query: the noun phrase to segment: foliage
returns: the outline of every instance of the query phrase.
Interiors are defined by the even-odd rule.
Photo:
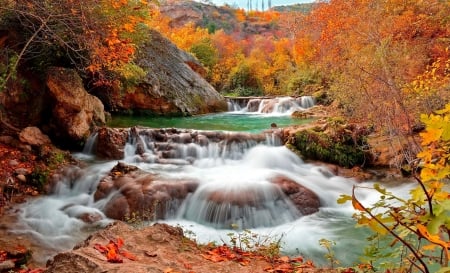
[[[330,86],[334,96],[345,109],[349,117],[369,121],[392,134],[406,134],[412,131],[415,109],[409,105],[408,98],[403,91],[404,86],[408,84],[431,63],[441,57],[448,56],[446,38],[449,34],[450,22],[446,17],[450,11],[450,4],[446,1],[409,1],[391,0],[382,2],[378,1],[357,1],[334,0],[321,2],[304,21],[306,27],[298,33],[298,39],[309,42],[305,46],[312,46],[313,55],[306,57],[326,75],[330,76]],[[448,99],[447,94],[443,101]]]
[[[232,71],[230,75],[226,85],[224,89],[231,92],[237,92],[240,96],[244,96],[261,95],[261,86],[259,81],[253,73],[251,66],[245,63],[242,63]]]
[[[332,241],[325,239],[320,239],[319,242],[320,245],[326,249],[327,253],[326,252],[325,257],[330,263],[330,268],[332,268],[333,269],[335,265],[339,265],[339,261],[336,259],[335,254],[332,248],[332,247],[337,244],[333,241]]]
[[[301,96],[304,95],[311,95],[315,92],[323,88],[322,84],[322,80],[317,71],[315,71],[304,69],[306,70],[301,70],[291,77],[287,84],[287,93],[291,95]]]
[[[110,242],[106,245],[102,245],[98,243],[94,244],[94,249],[104,254],[108,262],[113,263],[123,263],[123,257],[127,258],[128,260],[135,261],[137,260],[136,256],[127,251],[123,249],[122,248],[124,244],[124,242],[122,238],[119,237],[115,240],[110,240]]]
[[[190,50],[194,55],[202,64],[203,65],[210,70],[212,69],[214,65],[218,62],[218,54],[217,49],[216,49],[212,46],[211,41],[210,39],[205,39],[191,46]]]
[[[249,251],[254,253],[260,255],[264,256],[272,260],[280,256],[281,250],[281,241],[283,236],[275,237],[269,235],[265,236],[253,232],[250,230],[246,229],[239,232],[234,232],[228,233],[229,238],[233,249],[240,249],[244,251]]]
[[[449,190],[450,166],[450,103],[445,108],[429,115],[422,115],[422,121],[426,126],[425,132],[421,133],[423,150],[417,155],[421,162],[420,176],[415,176],[419,186],[412,189],[408,198],[399,197],[378,184],[373,187],[380,195],[379,201],[369,207],[364,205],[357,199],[355,191],[358,187],[354,187],[352,196],[343,195],[337,202],[341,203],[351,201],[355,209],[360,212],[354,215],[359,225],[368,226],[376,233],[368,239],[378,244],[370,246],[366,253],[371,262],[378,262],[379,266],[383,266],[387,268],[392,268],[399,272],[448,272],[449,268],[450,228],[450,194]],[[393,237],[393,240],[385,250],[380,244],[387,237]],[[387,264],[385,258],[397,260]]]
[[[147,1],[133,1],[123,0],[119,1],[105,0],[98,1],[90,0],[76,1],[66,0],[57,2],[51,1],[16,1],[0,8],[3,12],[1,22],[10,29],[16,29],[20,34],[18,44],[23,45],[19,48],[18,59],[9,70],[14,71],[21,62],[33,60],[34,67],[42,69],[49,65],[60,64],[76,68],[81,72],[88,73],[95,77],[97,85],[108,84],[117,76],[122,77],[123,67],[133,61],[136,48],[141,42],[148,38],[146,22],[150,19],[150,15]]]

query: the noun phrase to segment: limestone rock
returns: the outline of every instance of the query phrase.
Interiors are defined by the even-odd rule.
[[[98,130],[97,142],[96,155],[102,158],[113,159],[123,159],[124,155],[124,148],[128,138],[129,134],[128,129],[119,129],[103,127]]]
[[[272,182],[280,187],[285,194],[290,198],[300,212],[304,215],[308,215],[314,213],[318,211],[320,206],[320,201],[318,196],[314,192],[307,188],[286,177],[282,176],[278,176],[274,178],[273,177]]]
[[[184,237],[182,229],[164,224],[156,224],[140,229],[136,229],[122,222],[117,222],[94,234],[70,251],[58,254],[47,265],[46,273],[78,273],[82,272],[99,273],[107,272],[112,273],[134,273],[189,272],[207,273],[214,272],[237,272],[244,273],[263,272],[266,268],[270,267],[270,263],[264,259],[249,259],[249,265],[243,266],[238,262],[225,260],[218,263],[204,258],[201,254],[205,253],[194,242]],[[131,254],[136,257],[135,261],[127,259],[119,253],[119,256],[123,259],[123,263],[116,263],[108,262],[104,254],[95,249],[96,245],[106,246],[110,241],[116,242],[118,237],[123,239],[124,245],[119,249]]]
[[[27,127],[21,131],[19,135],[19,138],[21,142],[31,145],[36,146],[38,146],[46,144],[50,144],[51,142],[50,138],[46,135],[42,133],[40,129],[36,127]]]
[[[99,183],[96,191],[94,195],[94,200],[98,201],[105,198],[110,198],[106,204],[104,210],[105,215],[112,219],[125,220],[130,217],[138,217],[144,220],[164,218],[167,212],[175,209],[188,194],[194,192],[197,187],[197,182],[188,180],[170,180],[161,178],[154,174],[148,173],[136,167],[119,162]]]
[[[97,98],[91,95],[85,90],[81,79],[74,70],[56,67],[52,67],[48,71],[46,83],[49,91],[52,97],[55,101],[55,105],[53,109],[53,130],[55,135],[60,138],[69,138],[70,141],[77,142],[83,141],[92,133],[94,126],[105,125],[105,114],[102,102]]]
[[[192,64],[199,63],[193,56],[179,49],[171,42],[156,31],[151,31],[149,42],[139,51],[140,53],[137,59],[137,63],[146,73],[145,78],[136,86],[131,90],[125,90],[120,92],[119,87],[108,89],[96,90],[96,94],[104,103],[107,109],[112,112],[126,112],[141,113],[151,115],[176,115],[180,116],[200,114],[227,110],[227,102],[210,84],[197,73],[191,69]]]

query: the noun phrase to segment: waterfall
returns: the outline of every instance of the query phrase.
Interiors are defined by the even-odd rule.
[[[353,264],[362,251],[362,246],[365,242],[365,230],[354,228],[355,224],[351,216],[355,212],[351,204],[339,205],[335,202],[341,194],[350,194],[355,181],[334,175],[328,169],[304,162],[294,153],[282,145],[276,134],[264,133],[258,134],[192,130],[131,128],[122,161],[137,167],[145,173],[157,176],[157,182],[168,181],[165,185],[180,185],[181,181],[195,181],[197,187],[183,198],[173,199],[166,203],[164,218],[158,221],[180,226],[196,234],[196,238],[200,243],[228,241],[230,232],[236,232],[233,228],[248,229],[252,232],[273,237],[282,236],[283,252],[290,254],[301,254],[316,261],[323,259],[325,252],[317,242],[323,238],[337,242],[335,248],[336,257],[344,264]],[[19,224],[13,232],[32,235],[48,251],[35,255],[42,262],[57,252],[70,249],[91,233],[111,222],[105,215],[105,208],[119,191],[114,191],[102,198],[94,199],[101,179],[106,176],[118,161],[91,160],[86,168],[75,168],[65,174],[56,186],[52,195],[39,197],[21,206]],[[301,186],[316,195],[320,204],[318,211],[307,215],[302,213],[295,200],[295,194],[291,194],[293,186]],[[277,111],[284,111],[292,106],[301,107],[301,103],[287,98],[277,100]],[[377,201],[378,195],[364,189],[357,194],[361,202]],[[275,183],[276,179],[291,182],[287,190]],[[408,192],[408,187],[390,188],[394,192]],[[364,186],[370,187],[373,182],[364,182]],[[167,192],[155,191],[160,196]],[[85,150],[91,151],[92,147]]]
[[[90,135],[87,139],[83,149],[82,153],[87,155],[91,155],[95,153],[95,147],[97,139],[98,133],[99,132],[94,132],[94,133]]]
[[[304,110],[308,108],[313,107],[315,104],[314,98],[311,96],[303,96],[298,98],[290,97],[261,98],[228,98],[228,110],[234,112],[254,113],[263,114],[290,114],[295,111]]]

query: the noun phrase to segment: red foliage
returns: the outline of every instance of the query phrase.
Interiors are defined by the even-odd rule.
[[[135,261],[138,259],[132,254],[124,250],[119,249],[123,246],[123,239],[119,238],[118,237],[116,243],[112,240],[106,245],[105,246],[98,243],[94,245],[94,248],[105,255],[107,259],[108,262],[115,263],[123,263],[123,261],[122,257],[124,257],[130,260]]]

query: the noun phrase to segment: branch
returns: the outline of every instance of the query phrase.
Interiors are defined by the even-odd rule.
[[[0,91],[4,90],[8,81],[13,75],[16,70],[19,63],[28,48],[35,38],[44,27],[45,27],[51,16],[48,16],[46,19],[42,20],[40,25],[39,27],[28,40],[20,52],[17,59],[10,69],[10,70],[6,77],[5,78],[4,82],[0,85]]]
[[[398,235],[391,229],[387,226],[380,220],[373,215],[367,208],[362,205],[360,201],[356,199],[355,192],[355,186],[353,186],[352,193],[352,203],[353,205],[356,209],[364,211],[393,236],[409,249],[414,256],[420,263],[423,267],[423,270],[421,269],[422,272],[429,273],[429,271],[426,264],[412,246],[402,238]]]
[[[415,175],[414,176],[414,177],[419,184],[426,196],[429,208],[430,214],[433,218],[434,215],[433,210],[432,200],[432,196],[429,195],[428,191],[427,191],[425,186],[421,179]]]

